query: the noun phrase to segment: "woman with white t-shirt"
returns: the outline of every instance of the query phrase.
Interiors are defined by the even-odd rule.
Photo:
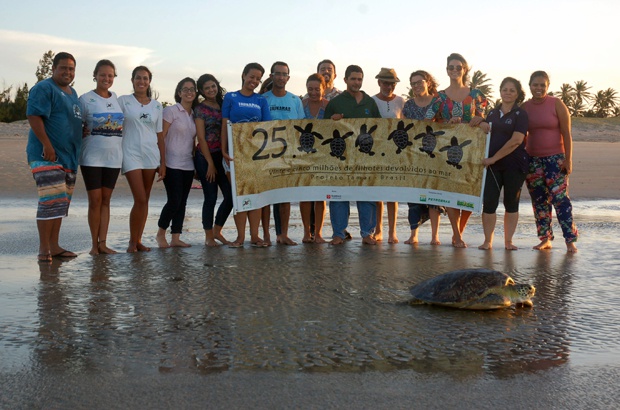
[[[110,201],[122,164],[122,133],[124,116],[115,93],[109,90],[113,85],[116,73],[114,64],[108,60],[100,60],[96,65],[93,74],[96,88],[86,93],[80,97],[85,128],[80,159],[81,171],[87,191],[89,204],[88,213],[88,221],[91,233],[92,245],[90,255],[118,253],[114,250],[107,247],[106,241],[110,217]]]
[[[152,78],[152,72],[145,66],[137,66],[132,73],[133,94],[122,96],[118,98],[125,117],[123,125],[123,153],[122,172],[126,177],[132,192],[134,202],[130,215],[130,237],[127,252],[150,251],[150,249],[142,244],[142,237],[148,214],[148,204],[156,173],[160,174],[158,181],[164,180],[166,171],[165,146],[162,131],[162,105],[152,97],[150,85]]]
[[[174,97],[177,104],[165,108],[163,112],[163,133],[166,151],[166,176],[164,180],[167,196],[167,201],[161,212],[158,224],[159,228],[156,238],[159,248],[178,247],[189,247],[190,245],[180,240],[186,208],[187,199],[189,195],[194,175],[194,167],[193,154],[196,136],[196,127],[193,112],[193,108],[198,104],[196,82],[188,77],[180,81],[176,87]],[[169,244],[166,238],[166,230],[171,226],[172,239]]]

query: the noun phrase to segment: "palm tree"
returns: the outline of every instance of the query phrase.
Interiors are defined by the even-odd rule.
[[[587,82],[583,80],[575,81],[574,90],[574,96],[575,98],[572,116],[582,116],[585,109],[585,104],[589,102],[592,98],[592,94],[588,91],[592,87],[587,86]]]
[[[567,83],[563,83],[557,95],[569,109],[571,111],[571,115],[575,115],[573,111],[573,105],[575,101],[575,89],[571,85]]]
[[[483,73],[479,70],[477,70],[473,73],[470,85],[471,89],[477,89],[481,91],[490,102],[493,94],[492,89],[493,85],[488,83],[492,80],[489,78],[487,78],[487,74]]]
[[[600,90],[594,95],[594,99],[592,109],[593,114],[597,117],[601,118],[605,118],[614,113],[616,108],[620,106],[619,98],[616,91],[612,88],[608,88],[607,90]]]

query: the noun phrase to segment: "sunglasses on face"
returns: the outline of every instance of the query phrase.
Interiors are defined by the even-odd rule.
[[[455,65],[448,65],[448,67],[447,67],[449,71],[456,71],[461,72],[463,70],[463,66],[461,65],[453,66]]]

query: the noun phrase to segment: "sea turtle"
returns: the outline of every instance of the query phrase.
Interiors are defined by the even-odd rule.
[[[408,146],[414,144],[409,140],[409,136],[407,132],[414,126],[412,122],[405,127],[403,121],[399,121],[397,125],[397,129],[391,132],[389,136],[388,135],[388,140],[392,139],[397,147],[396,153],[399,154]]]
[[[331,150],[330,155],[339,158],[341,161],[346,159],[343,155],[346,149],[346,143],[345,139],[354,134],[352,132],[348,132],[341,136],[339,130],[333,130],[333,138],[330,138],[322,142],[322,146],[323,145],[329,144]]]
[[[360,152],[365,153],[371,156],[375,155],[375,152],[371,151],[374,143],[374,140],[371,134],[377,129],[377,125],[373,125],[368,131],[366,124],[363,124],[360,129],[360,133],[356,139],[355,146],[358,147]]]
[[[535,286],[528,284],[516,284],[512,278],[501,272],[488,269],[465,269],[446,273],[424,281],[411,288],[410,292],[413,297],[409,304],[428,304],[465,309],[480,310],[498,309],[512,306],[512,305],[533,307],[531,299],[535,293]]]
[[[430,125],[426,125],[426,132],[418,134],[414,137],[414,141],[422,138],[422,147],[419,148],[420,151],[428,154],[431,158],[435,158],[435,154],[433,152],[437,144],[437,136],[442,135],[446,132],[442,131],[434,131]]]
[[[315,138],[323,139],[323,136],[319,132],[312,131],[313,123],[308,123],[304,129],[296,125],[293,127],[300,132],[300,145],[298,148],[299,151],[309,153],[315,153],[316,149],[314,148]]]
[[[446,162],[450,165],[454,166],[458,169],[461,169],[462,167],[459,163],[463,156],[463,147],[470,144],[473,141],[467,140],[459,144],[456,136],[452,136],[450,145],[440,148],[439,151],[442,152],[448,150],[447,155],[448,159]]]

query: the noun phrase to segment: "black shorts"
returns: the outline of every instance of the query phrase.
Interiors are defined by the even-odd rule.
[[[80,166],[82,174],[87,191],[106,188],[113,190],[114,188],[120,172],[120,168],[90,167],[92,166]]]

